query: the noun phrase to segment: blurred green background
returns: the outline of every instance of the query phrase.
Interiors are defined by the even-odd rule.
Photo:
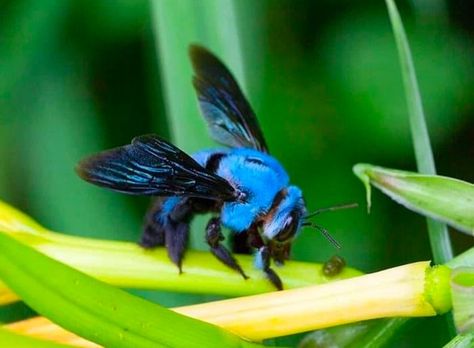
[[[366,215],[363,188],[351,171],[355,163],[364,162],[413,171],[415,167],[397,53],[384,1],[342,1],[240,0],[234,3],[236,28],[242,49],[243,67],[228,66],[233,70],[243,69],[247,94],[257,114],[272,153],[287,169],[294,183],[303,189],[309,210],[354,200],[362,205],[359,209],[323,215],[318,219],[344,247],[338,253],[352,266],[367,272],[431,257],[425,220],[391,201],[378,192],[374,192],[372,214]],[[0,198],[22,209],[53,230],[85,236],[136,241],[149,199],[126,196],[102,190],[82,182],[74,173],[75,162],[88,154],[127,143],[136,135],[153,132],[167,138],[172,137],[163,94],[163,63],[156,51],[164,35],[156,35],[154,22],[163,18],[160,7],[143,0],[1,0],[0,6]],[[398,2],[411,44],[439,174],[474,182],[474,21],[474,6],[470,1],[413,0]],[[414,346],[430,337],[433,347],[448,341],[443,319],[421,319],[410,323],[393,343],[393,347]],[[336,252],[323,237],[308,229],[294,242],[293,259],[323,262]],[[168,305],[184,304],[207,300],[200,296],[150,292],[139,292],[144,296]],[[185,117],[200,125],[196,138],[178,145],[190,152],[213,144],[207,138],[197,111]],[[455,252],[461,252],[474,244],[471,237],[451,231]],[[0,311],[3,321],[16,317],[25,309],[18,306]],[[196,229],[193,234],[194,248],[204,248],[203,233]],[[218,0],[189,1],[189,6],[210,6]],[[297,338],[274,340],[293,344]],[[179,59],[187,58],[185,49]],[[197,23],[204,27],[213,23]],[[182,21],[192,20],[183,15]]]

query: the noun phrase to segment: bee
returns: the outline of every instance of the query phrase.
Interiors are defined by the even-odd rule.
[[[305,225],[318,229],[331,241],[337,245],[325,229],[308,220],[323,211],[349,207],[341,206],[318,210],[308,215],[301,189],[289,183],[289,176],[278,160],[271,156],[253,110],[230,72],[218,58],[203,47],[192,45],[189,52],[194,72],[193,83],[202,113],[208,125],[211,138],[228,147],[201,151],[190,156],[172,144],[155,135],[143,135],[134,138],[130,144],[96,154],[81,161],[76,168],[79,176],[90,183],[126,194],[137,195],[158,196],[146,215],[140,244],[146,248],[166,246],[170,260],[176,264],[180,272],[188,240],[190,220],[197,214],[210,212],[214,214],[207,224],[205,238],[213,255],[226,265],[239,273],[246,279],[247,275],[229,250],[223,244],[222,226],[228,229],[235,235],[244,236],[249,247],[256,249],[255,263],[277,289],[283,289],[282,281],[270,265],[272,260],[279,265],[288,259],[292,242]]]

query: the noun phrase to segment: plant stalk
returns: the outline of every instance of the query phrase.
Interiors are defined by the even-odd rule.
[[[0,201],[0,233],[4,232],[37,250],[55,259],[102,280],[117,286],[128,288],[155,289],[184,292],[230,296],[240,296],[257,294],[275,290],[260,270],[255,269],[252,256],[236,255],[238,261],[251,279],[244,280],[238,273],[224,265],[208,252],[187,251],[183,266],[183,273],[180,275],[175,265],[170,261],[165,248],[157,248],[153,250],[146,250],[133,243],[90,239],[57,233],[48,230],[26,215],[5,203]],[[277,268],[286,288],[294,288],[324,283],[356,276],[363,273],[346,266],[338,275],[328,277],[323,273],[321,264],[290,261],[283,267]],[[6,304],[18,300],[17,296],[13,293],[0,280],[0,304]]]
[[[192,293],[212,294],[228,296],[242,296],[267,292],[275,290],[263,273],[254,267],[252,257],[247,255],[236,255],[237,260],[251,279],[245,280],[236,272],[222,264],[211,253],[188,250],[183,265],[183,274],[179,273],[175,265],[170,261],[165,248],[157,248],[153,250],[145,250],[133,243],[87,239],[50,232],[45,232],[41,236],[18,232],[11,235],[18,240],[51,257],[108,283],[125,288],[156,289]],[[332,277],[326,276],[322,270],[323,264],[308,263],[291,261],[277,270],[287,289],[324,283],[356,276],[362,274],[357,270],[347,267],[340,273]],[[19,299],[6,287],[5,283],[0,282],[0,304],[5,304],[13,302]]]
[[[423,174],[436,174],[436,170],[421,98],[410,48],[402,22],[396,6],[393,0],[386,0],[388,11],[394,34],[399,56],[408,110],[411,133],[413,141],[416,160],[418,171]],[[427,222],[430,242],[434,260],[437,264],[443,264],[453,258],[453,254],[450,240],[446,224],[427,218]]]
[[[446,266],[429,267],[429,262],[418,262],[354,278],[321,285],[207,303],[196,305],[174,308],[176,312],[217,325],[241,337],[254,341],[281,336],[376,318],[433,316],[450,310],[449,289],[449,271]],[[43,338],[53,332],[64,334],[44,319],[31,319],[27,321],[10,325],[7,327],[17,332],[39,335]]]

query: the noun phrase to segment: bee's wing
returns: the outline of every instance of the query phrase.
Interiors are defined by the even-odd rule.
[[[221,200],[233,200],[237,194],[235,189],[224,179],[212,173],[200,165],[193,159],[178,148],[154,135],[143,135],[133,139],[131,144],[102,152],[82,160],[75,169],[81,178],[96,185],[108,188],[119,192],[136,195],[177,196],[185,196]]]
[[[203,47],[192,45],[190,48],[190,55],[195,75],[193,79],[193,84],[197,94],[201,109],[204,115],[209,127],[211,135],[215,140],[225,145],[232,147],[243,147],[256,149],[265,152],[269,152],[255,115],[249,103],[244,96],[233,76],[221,61],[215,56]]]

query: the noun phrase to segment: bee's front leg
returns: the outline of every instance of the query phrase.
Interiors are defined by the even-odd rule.
[[[230,251],[223,245],[220,243],[225,239],[221,231],[221,221],[219,217],[211,218],[207,225],[206,230],[206,240],[210,247],[210,250],[214,256],[226,265],[240,273],[244,279],[248,279],[248,277],[237,262],[237,261],[232,255]]]
[[[279,290],[283,290],[283,286],[282,282],[280,278],[277,274],[270,266],[271,254],[268,246],[263,246],[258,249],[256,257],[257,257],[256,263],[258,268],[262,269],[267,277],[275,287]]]

